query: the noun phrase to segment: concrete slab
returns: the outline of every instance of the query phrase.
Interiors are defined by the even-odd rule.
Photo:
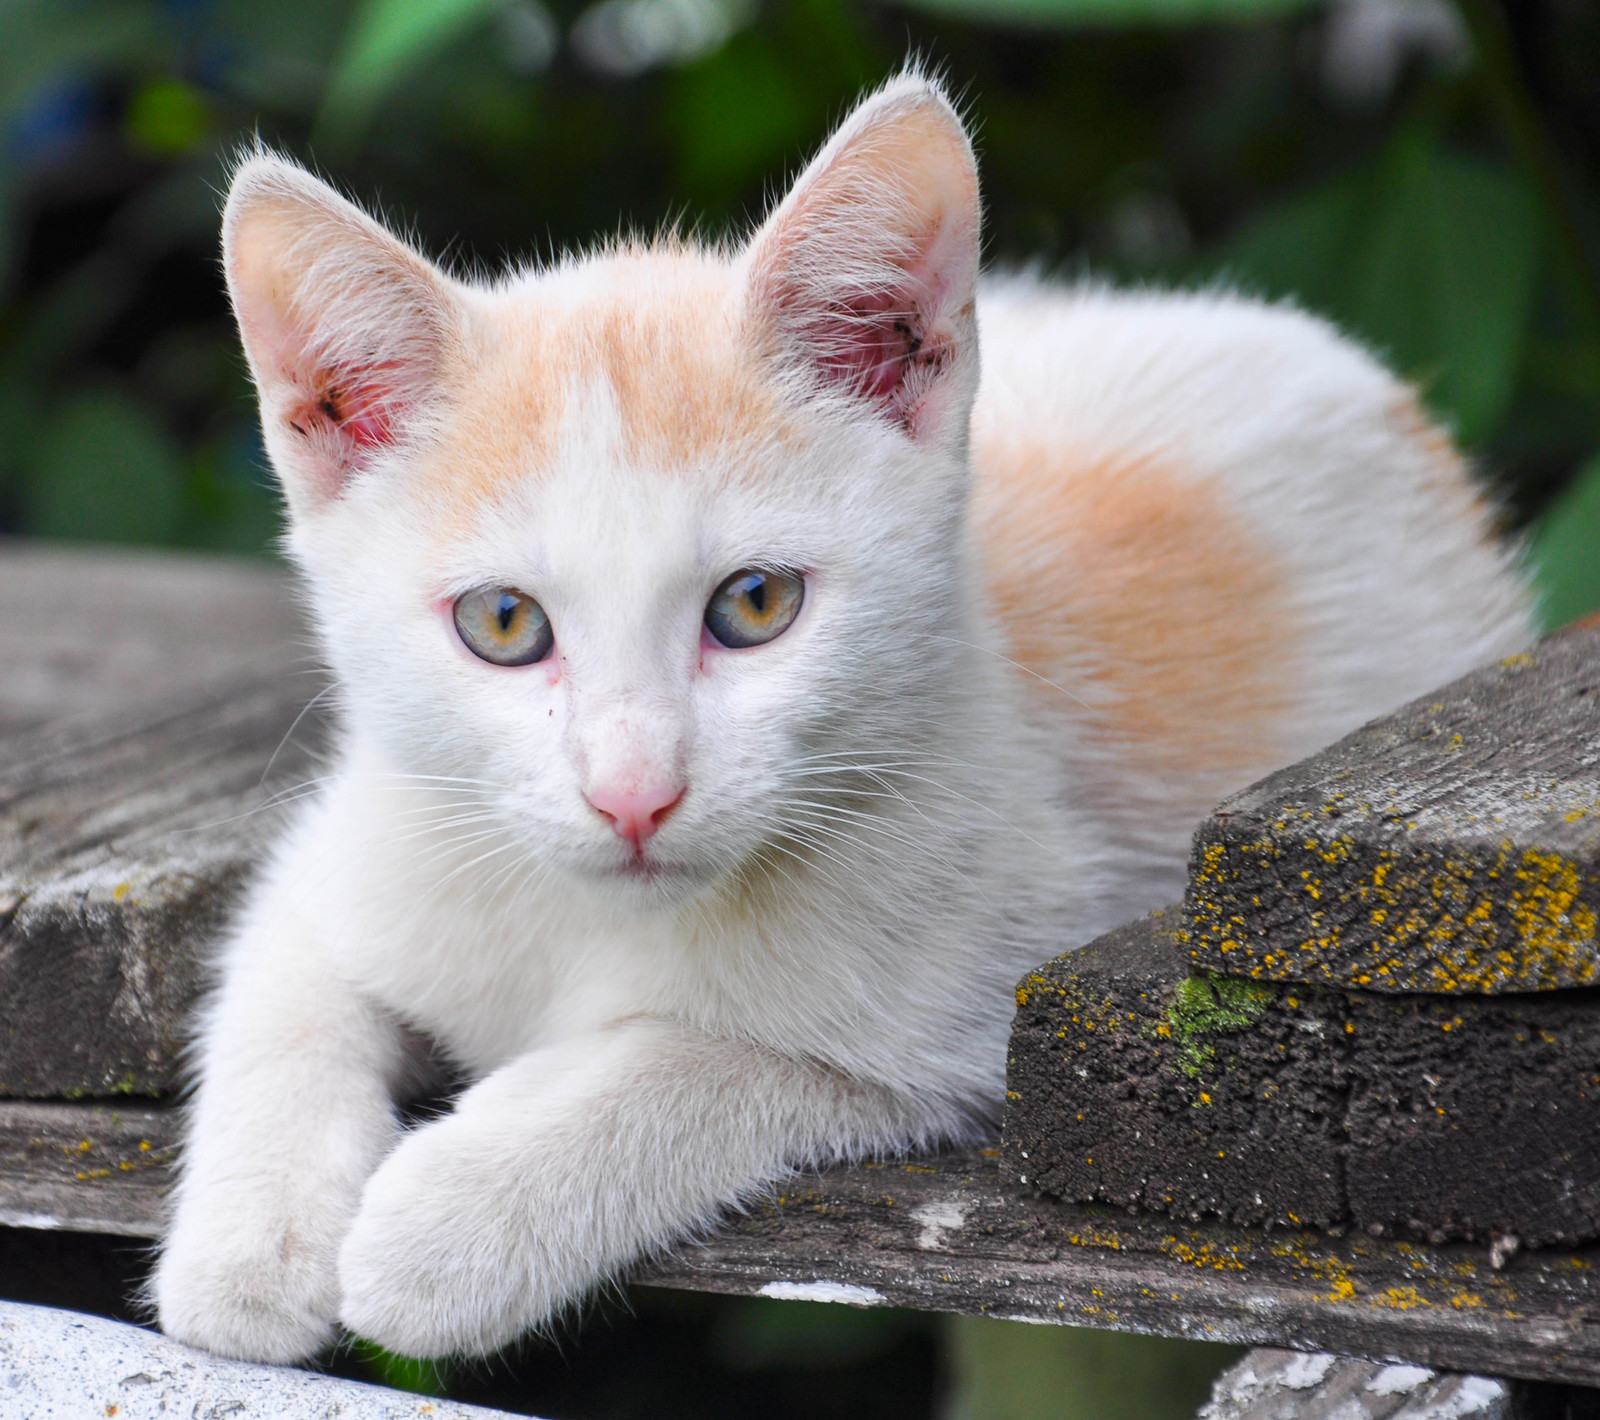
[[[33,1420],[77,1420],[114,1415],[119,1420],[155,1420],[177,1416],[222,1416],[276,1420],[493,1420],[508,1414],[287,1368],[255,1365],[215,1357],[140,1328],[75,1312],[0,1301],[0,1414]]]

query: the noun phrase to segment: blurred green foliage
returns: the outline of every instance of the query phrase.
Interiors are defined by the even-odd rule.
[[[1533,561],[1545,598],[1545,619],[1550,626],[1558,626],[1600,607],[1600,455],[1593,459],[1539,523],[1533,545]]]
[[[1217,1372],[1242,1354],[1242,1349],[1213,1343],[1172,1340],[1124,1333],[1025,1324],[975,1317],[950,1317],[946,1325],[952,1371],[950,1393],[941,1420],[1190,1420],[1210,1395],[1210,1385]]]
[[[1091,0],[0,0],[0,531],[262,551],[278,517],[215,267],[216,214],[230,156],[257,137],[301,157],[465,266],[532,258],[624,228],[687,220],[708,233],[746,226],[854,96],[916,52],[945,72],[978,126],[992,257],[1126,280],[1231,281],[1326,312],[1396,364],[1477,458],[1505,501],[1509,526],[1535,523],[1536,559],[1552,622],[1600,602],[1600,286],[1594,178],[1600,174],[1600,118],[1587,87],[1600,55],[1600,7],[1528,0],[1507,11],[1488,0]]]

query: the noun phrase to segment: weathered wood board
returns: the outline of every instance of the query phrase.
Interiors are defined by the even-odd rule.
[[[127,1105],[0,1101],[0,1226],[68,1229],[139,1237],[156,1235],[166,1192],[171,1186],[176,1139],[176,1112],[144,1103]]]
[[[1195,1420],[1391,1420],[1531,1420],[1524,1387],[1502,1380],[1470,1375],[1444,1375],[1416,1365],[1386,1365],[1322,1353],[1309,1354],[1257,1348],[1222,1373],[1213,1384],[1212,1398]]]
[[[1496,1271],[1485,1248],[1462,1244],[1432,1247],[1351,1234],[1338,1239],[1312,1232],[1179,1225],[1157,1216],[1058,1203],[1006,1182],[996,1151],[843,1168],[795,1180],[703,1241],[636,1269],[631,1280],[649,1285],[973,1314],[1351,1354],[1489,1374],[1600,1384],[1600,1250],[1520,1252]],[[177,1118],[160,1110],[16,1102],[0,1107],[0,1223],[98,1230],[150,1238],[158,1233]]]
[[[49,725],[58,728],[114,717],[128,723],[171,709],[215,686],[252,674],[267,678],[292,677],[316,665],[285,569],[261,562],[130,549],[93,548],[0,538],[0,763],[4,738]]]
[[[304,711],[326,682],[307,667],[285,581],[270,570],[212,560],[25,553],[8,546],[0,551],[0,619],[7,662],[0,683],[0,723],[30,727],[0,738],[0,1096],[73,1097],[159,1094],[174,1085],[185,1020],[201,985],[203,953],[272,831],[274,801],[314,774],[320,718]],[[127,677],[127,701],[111,709],[131,646],[154,665]],[[36,722],[54,694],[64,709],[59,718]],[[90,669],[102,633],[109,667]],[[54,608],[62,622],[39,624]]]
[[[94,728],[78,736],[45,729],[8,742],[0,774],[0,1096],[62,1097],[158,1094],[174,1086],[186,1016],[200,988],[205,952],[272,831],[274,788],[291,789],[314,771],[306,744],[316,729],[303,719],[292,743],[278,749],[307,704],[305,683],[252,677],[204,693],[201,702],[118,732]]]
[[[1195,964],[1228,974],[1384,991],[1498,993],[1593,985],[1600,978],[1600,626],[1585,623],[1446,687],[1225,801],[1196,834],[1187,902]]]
[[[1009,1044],[1005,1155],[1018,1176],[1058,1196],[1247,1224],[1346,1226],[1429,1239],[1514,1237],[1527,1244],[1580,1243],[1600,1236],[1600,989],[1466,996],[1379,993],[1191,973],[1177,909],[1123,927],[1030,973],[1018,989],[1019,1007]]]

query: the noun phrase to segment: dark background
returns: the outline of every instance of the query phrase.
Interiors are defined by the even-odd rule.
[[[988,260],[1123,282],[1230,283],[1325,311],[1416,381],[1500,497],[1507,532],[1528,538],[1551,626],[1600,604],[1600,103],[1600,5],[1585,0],[998,0],[99,0],[0,0],[0,534],[150,543],[269,556],[279,517],[217,271],[217,215],[230,157],[257,137],[302,159],[462,269],[484,270],[674,221],[712,235],[745,229],[857,96],[915,54],[944,74],[975,124],[988,206]],[[1063,1329],[642,1291],[604,1303],[562,1339],[474,1371],[443,1374],[351,1349],[334,1362],[342,1370],[554,1415],[940,1415],[949,1420],[1157,1420],[1189,1414],[1227,1352]],[[5,1235],[0,1275],[11,1294],[123,1314],[144,1258],[127,1243]]]

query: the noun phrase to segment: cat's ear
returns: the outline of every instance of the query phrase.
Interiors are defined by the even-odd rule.
[[[752,311],[779,344],[780,357],[801,363],[828,385],[848,391],[919,438],[934,438],[964,423],[977,375],[975,292],[979,264],[980,214],[976,163],[963,124],[938,86],[917,76],[896,80],[861,105],[814,160],[757,234],[747,255]]]
[[[249,157],[235,173],[223,218],[224,271],[260,401],[264,437],[293,511],[337,497],[350,477],[424,425],[448,344],[455,338],[462,313],[447,281],[430,263],[312,175],[270,154]]]

